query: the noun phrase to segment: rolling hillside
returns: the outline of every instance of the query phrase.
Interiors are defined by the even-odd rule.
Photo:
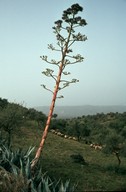
[[[42,172],[45,173],[45,172],[52,178],[57,180],[62,179],[63,181],[70,180],[72,184],[77,184],[76,192],[93,191],[123,191],[126,187],[126,158],[121,158],[122,161],[121,166],[118,172],[116,172],[116,168],[118,164],[116,158],[114,154],[108,155],[105,154],[101,151],[92,149],[89,145],[77,141],[66,139],[49,132],[44,148],[41,159],[42,168]],[[34,146],[38,147],[41,138],[42,130],[36,129],[36,124],[29,122],[26,126],[21,128],[13,137],[13,143],[15,143],[15,147],[19,147],[23,146],[23,149],[25,149],[29,146]],[[74,162],[69,156],[79,154],[83,156],[87,164],[83,165],[84,164]]]

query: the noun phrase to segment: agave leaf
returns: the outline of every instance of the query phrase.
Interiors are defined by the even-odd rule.
[[[51,190],[49,188],[49,183],[48,176],[47,178],[43,180],[43,192],[51,192]]]
[[[25,156],[23,157],[28,158],[32,152],[35,148],[36,147],[29,147],[29,149],[27,151]]]
[[[70,182],[70,180],[67,180],[64,185],[65,189],[67,190],[69,186]]]
[[[45,192],[43,190],[42,183],[43,182],[40,182],[37,189],[37,192],[43,192],[41,191]]]
[[[19,174],[19,172],[17,166],[15,166],[15,165],[11,163],[12,173],[16,176],[20,175]]]
[[[66,192],[64,188],[62,181],[59,188],[59,192]]]
[[[27,178],[30,179],[32,177],[31,170],[30,161],[28,157],[25,169],[25,173]]]
[[[39,192],[35,190],[37,189],[31,188],[31,192]]]
[[[23,177],[24,175],[25,171],[23,163],[23,162],[20,158],[20,173]]]
[[[35,188],[33,180],[31,180],[30,187],[30,191],[33,192],[37,192],[37,190]]]
[[[41,169],[38,171],[37,170],[37,174],[32,178],[32,180],[38,187],[39,184],[42,180],[42,176]]]
[[[54,187],[55,190],[53,191],[55,192],[55,191],[58,187],[61,181],[60,178],[56,183]]]
[[[5,156],[9,161],[10,159],[10,154],[11,154],[10,150],[5,147]]]

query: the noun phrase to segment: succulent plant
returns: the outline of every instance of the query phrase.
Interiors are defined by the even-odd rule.
[[[70,181],[70,179],[63,183],[61,180],[57,181],[53,181],[46,173],[42,173],[42,170],[40,164],[38,168],[33,171],[32,169],[31,171],[31,160],[30,162],[31,156],[32,151],[33,153],[34,147],[29,147],[29,149],[24,152],[20,149],[13,151],[5,146],[1,144],[0,151],[0,177],[1,181],[0,186],[0,191],[3,190],[7,192],[74,192],[75,188],[75,186],[71,186]]]

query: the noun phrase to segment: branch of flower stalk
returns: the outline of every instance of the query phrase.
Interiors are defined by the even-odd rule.
[[[53,91],[45,86],[46,85],[42,84],[40,85],[46,90],[51,91],[49,92],[53,93]]]
[[[52,60],[50,61],[46,59],[49,57],[45,56],[40,56],[40,58],[50,64],[53,64],[59,67],[59,65],[61,61],[55,62],[55,60]]]

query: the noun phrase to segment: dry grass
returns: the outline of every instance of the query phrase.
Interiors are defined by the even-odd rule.
[[[21,192],[23,188],[25,190],[27,189],[26,180],[20,175],[16,176],[8,172],[4,169],[0,167],[0,192]]]

